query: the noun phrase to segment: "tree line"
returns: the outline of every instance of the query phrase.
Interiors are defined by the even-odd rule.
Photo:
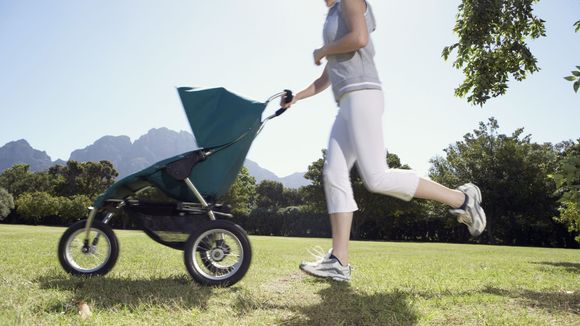
[[[48,171],[38,172],[31,172],[28,165],[22,164],[15,165],[0,174],[0,220],[7,222],[31,224],[66,225],[83,218],[87,215],[88,208],[96,198],[100,194],[113,184],[118,174],[111,162],[107,161],[93,162],[79,162],[70,160],[65,166],[58,165],[51,167]]]
[[[352,238],[360,240],[475,242],[495,244],[570,247],[578,247],[580,224],[580,140],[537,144],[520,128],[508,135],[500,134],[498,121],[491,117],[487,122],[481,122],[477,128],[446,148],[443,155],[431,159],[430,178],[451,188],[473,181],[481,188],[488,220],[487,231],[478,239],[470,238],[466,228],[457,222],[444,205],[429,201],[415,200],[408,202],[368,192],[355,167],[350,173],[354,194],[359,207],[353,222]],[[69,160],[66,166],[55,166],[44,172],[31,173],[26,165],[16,165],[0,174],[0,216],[5,222],[37,224],[67,225],[86,216],[87,208],[98,195],[112,185],[117,173],[109,161],[79,163]],[[285,188],[282,183],[268,180],[257,183],[244,166],[228,193],[220,199],[235,216],[235,220],[251,234],[266,235],[328,237],[330,233],[323,188],[322,172],[325,156],[324,150],[322,157],[311,163],[305,176],[312,184],[296,189]],[[395,153],[389,153],[385,159],[391,168],[410,169]],[[125,217],[112,221],[116,227],[136,227],[135,223]]]

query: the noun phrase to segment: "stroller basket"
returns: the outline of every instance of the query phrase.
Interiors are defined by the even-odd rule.
[[[181,203],[156,203],[140,202],[137,204],[128,205],[124,211],[139,224],[146,234],[159,243],[175,249],[182,250],[185,243],[190,234],[205,221],[207,220],[207,212],[201,209],[184,209]]]

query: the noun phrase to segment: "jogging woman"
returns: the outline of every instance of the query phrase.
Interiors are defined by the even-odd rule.
[[[386,162],[386,151],[383,138],[382,119],[384,104],[382,88],[373,58],[375,53],[370,35],[375,29],[375,21],[371,6],[364,0],[325,0],[328,10],[323,30],[324,45],[313,53],[314,63],[319,66],[325,57],[327,62],[321,76],[303,90],[297,93],[291,103],[282,106],[289,107],[299,101],[317,94],[331,86],[339,109],[331,131],[323,171],[323,183],[332,230],[332,247],[326,255],[314,262],[300,264],[300,269],[312,275],[346,282],[352,277],[348,257],[348,246],[353,214],[358,208],[353,196],[349,173],[355,162],[366,187],[369,191],[395,197],[407,201],[416,198],[434,200],[451,206],[450,212],[456,215],[459,222],[466,224],[471,234],[477,237],[486,227],[486,216],[480,205],[482,198],[479,188],[470,182],[454,190],[422,177],[413,170],[389,169]]]

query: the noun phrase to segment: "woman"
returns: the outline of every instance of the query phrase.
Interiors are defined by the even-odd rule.
[[[332,250],[315,262],[300,264],[300,268],[311,275],[343,281],[350,281],[351,267],[348,260],[348,244],[353,215],[357,208],[348,174],[356,161],[361,176],[368,190],[408,201],[414,198],[434,200],[451,206],[450,212],[458,216],[458,221],[467,225],[470,233],[476,237],[485,229],[486,223],[485,213],[481,207],[481,194],[478,187],[470,183],[453,190],[417,175],[415,171],[388,168],[386,161],[386,151],[383,140],[382,117],[384,108],[382,88],[373,59],[375,50],[369,34],[375,29],[375,22],[371,7],[365,0],[325,0],[329,9],[323,31],[324,46],[314,51],[314,63],[319,66],[325,57],[327,62],[322,75],[303,90],[297,93],[290,103],[281,105],[287,108],[299,101],[317,94],[331,86],[339,109],[331,131],[323,173],[324,188],[332,229]]]

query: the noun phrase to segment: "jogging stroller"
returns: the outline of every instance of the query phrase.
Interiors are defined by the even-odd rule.
[[[184,251],[184,262],[193,279],[203,285],[213,285],[228,286],[236,283],[246,274],[251,261],[252,251],[246,232],[238,225],[224,218],[230,218],[234,216],[223,211],[216,200],[227,192],[238,175],[252,142],[267,121],[283,113],[285,109],[281,108],[262,121],[261,116],[267,105],[275,98],[282,97],[288,102],[292,100],[292,94],[289,90],[273,95],[264,103],[249,100],[236,95],[223,88],[199,89],[183,87],[178,92],[199,148],[189,152],[166,159],[116,182],[98,197],[89,211],[88,218],[72,224],[61,237],[58,248],[59,261],[65,271],[74,275],[105,275],[115,266],[119,252],[118,241],[109,223],[113,217],[123,212],[138,225],[154,240],[166,246]],[[162,199],[153,200],[140,196],[151,191],[161,194]]]

